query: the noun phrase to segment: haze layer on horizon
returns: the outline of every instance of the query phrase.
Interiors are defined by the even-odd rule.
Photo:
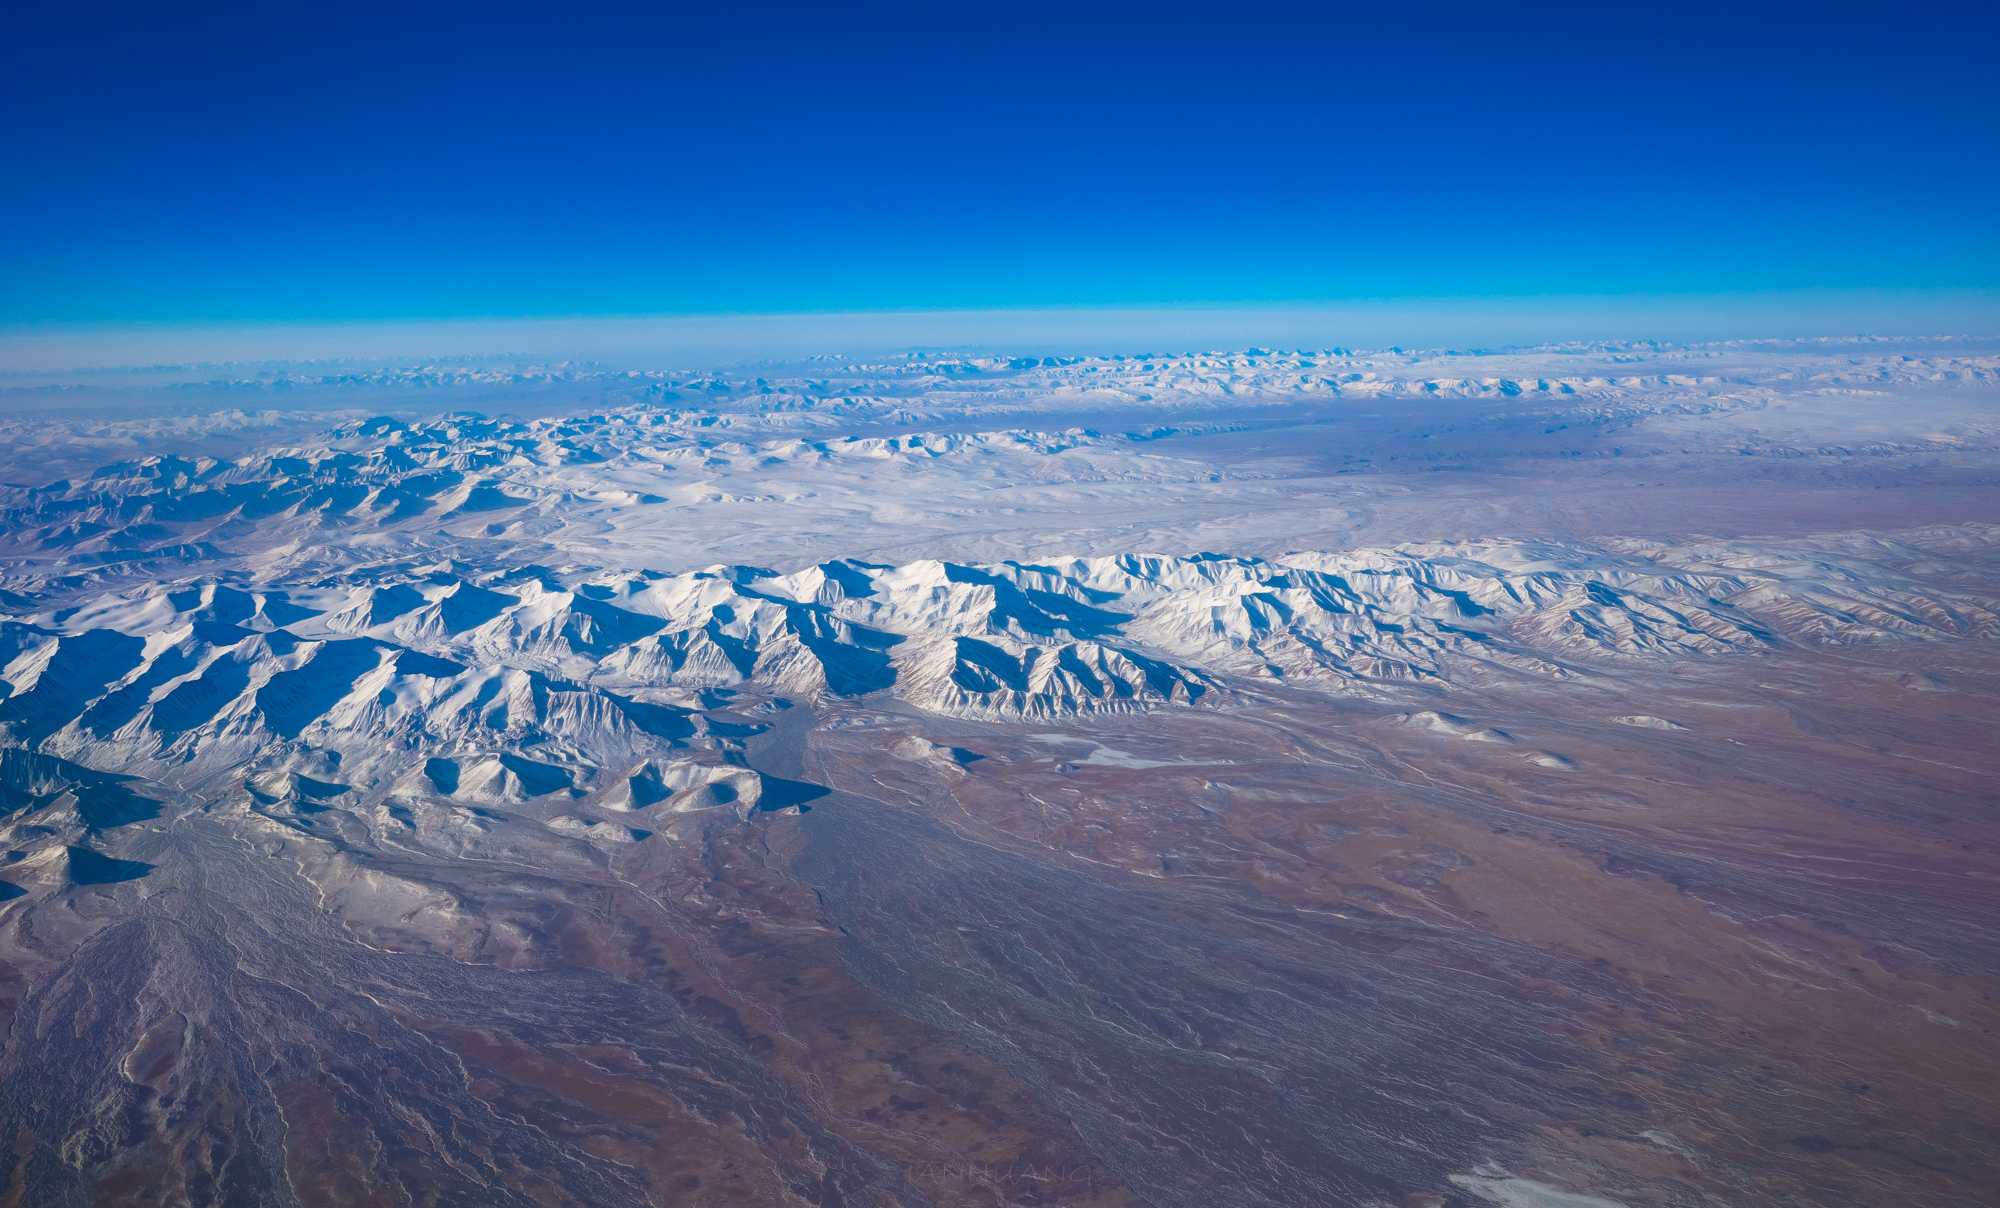
[[[43,324],[0,330],[0,373],[41,374],[150,366],[300,362],[373,362],[438,358],[582,359],[635,366],[715,367],[821,356],[873,356],[927,348],[1038,354],[1172,352],[1265,345],[1290,348],[1496,348],[1574,341],[1896,338],[1953,337],[2000,338],[2000,295],[1975,291],[1805,291],[1784,293],[1645,297],[1588,297],[1380,300],[1333,305],[1062,308],[766,315],[577,316],[542,318],[481,318],[379,322]]]

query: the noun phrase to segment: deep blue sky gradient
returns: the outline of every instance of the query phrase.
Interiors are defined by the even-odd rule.
[[[2000,19],[1990,5],[1752,5],[1268,7],[1218,3],[1200,8],[1043,5],[901,7],[425,6],[422,12],[345,6],[12,7],[0,37],[0,322],[253,321],[1270,302],[1827,289],[1991,289],[2000,285]]]

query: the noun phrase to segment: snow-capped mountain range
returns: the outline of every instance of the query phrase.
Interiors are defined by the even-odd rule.
[[[66,479],[0,489],[0,739],[39,785],[51,768],[223,786],[263,803],[309,808],[315,785],[403,800],[590,800],[611,809],[754,808],[787,798],[740,765],[769,701],[838,702],[974,723],[1041,722],[1160,709],[1227,709],[1278,692],[1425,702],[1483,682],[1588,681],[1619,665],[1884,640],[1994,636],[2000,614],[1952,562],[2000,548],[2000,530],[1977,524],[1819,538],[1585,542],[1505,539],[1215,553],[1118,539],[1122,532],[1235,531],[1214,519],[1241,510],[1259,534],[1281,524],[1302,469],[1337,484],[1363,437],[1343,437],[1350,413],[1295,413],[1276,430],[1258,414],[1289,398],[1474,400],[1461,448],[1586,424],[1621,455],[1639,418],[1716,425],[1792,397],[1841,399],[1868,384],[1979,393],[1993,366],[1975,351],[1802,353],[1722,346],[1684,349],[1589,347],[1516,358],[1449,354],[1247,353],[1129,358],[949,358],[823,365],[825,376],[782,379],[624,377],[647,398],[594,411],[512,419],[463,412],[341,421],[312,440],[224,456],[161,450]],[[761,567],[745,559],[704,566],[680,553],[743,546],[840,553]],[[438,390],[580,381],[565,368],[549,378],[450,374],[423,383]],[[920,546],[1010,547],[1009,557],[883,557],[916,531]],[[1105,422],[994,426],[994,414],[1063,417],[1087,398]],[[1087,533],[1089,549],[1055,556],[1067,531]],[[1432,425],[1416,443],[1461,431]]]
[[[989,564],[826,562],[790,572],[728,565],[677,574],[560,574],[538,567],[484,575],[449,566],[377,567],[351,581],[185,582],[19,612],[0,623],[0,725],[17,748],[91,768],[151,775],[231,768],[330,766],[417,792],[518,797],[558,792],[634,792],[627,771],[729,750],[731,729],[704,712],[704,690],[808,700],[887,700],[931,714],[993,722],[1184,706],[1227,708],[1234,697],[1278,687],[1379,696],[1511,676],[1572,679],[1623,661],[1696,658],[1779,647],[2000,634],[2000,611],[1902,570],[1964,543],[1993,544],[2000,532],[1968,527],[1912,534],[1899,541],[1833,539],[1787,546],[1736,542],[1674,548],[1502,542],[1260,557],[1136,555]]]

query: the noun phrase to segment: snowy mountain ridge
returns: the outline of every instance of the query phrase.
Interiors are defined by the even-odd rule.
[[[1255,557],[1136,555],[979,564],[929,560],[895,566],[840,559],[789,572],[730,565],[677,574],[608,575],[529,568],[493,575],[451,566],[378,571],[359,582],[186,583],[88,599],[0,620],[0,719],[16,742],[55,753],[172,760],[281,742],[395,741],[419,748],[520,733],[637,750],[642,736],[684,738],[698,727],[687,703],[704,689],[742,689],[804,699],[888,694],[927,712],[971,718],[1057,717],[1195,703],[1233,685],[1278,684],[1361,694],[1504,675],[1575,676],[1606,660],[1675,658],[1806,644],[2000,634],[2000,616],[1987,605],[1886,565],[1931,557],[1921,543],[1729,543],[1672,548],[1505,542]],[[1988,542],[1995,534],[1975,527],[1914,539]]]

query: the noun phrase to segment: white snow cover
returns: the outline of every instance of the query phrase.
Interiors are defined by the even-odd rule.
[[[1402,698],[1503,676],[1570,682],[1621,662],[1717,656],[1795,645],[1994,635],[2000,615],[1952,563],[2000,548],[2000,530],[1984,525],[1770,540],[1483,540],[1276,552],[1267,535],[1292,506],[1300,455],[1335,457],[1350,418],[1455,416],[1475,433],[1645,430],[1653,444],[1776,458],[1833,447],[1841,457],[1992,447],[1995,434],[1976,406],[2000,379],[2000,358],[1947,342],[1895,349],[1848,345],[1577,346],[1514,354],[1257,350],[1131,357],[915,358],[833,363],[772,380],[582,369],[384,371],[211,383],[224,396],[284,390],[595,388],[621,400],[596,412],[510,419],[465,412],[343,421],[316,439],[224,455],[153,450],[71,478],[0,487],[0,744],[86,767],[160,774],[232,768],[307,777],[337,762],[342,782],[469,803],[588,802],[607,811],[747,807],[786,797],[737,765],[743,721],[714,722],[717,700],[850,700],[974,721],[1048,720],[1166,708],[1226,708],[1245,694],[1296,691],[1393,698],[1409,726],[1502,743],[1507,735]],[[1241,440],[1282,446],[1245,462],[1200,454]],[[789,550],[775,569],[751,564],[743,548]],[[1199,547],[1247,531],[1259,539],[1220,554]],[[1633,713],[1621,723],[1660,730],[1678,723]],[[584,819],[580,839],[619,842]],[[1920,391],[1930,411],[1889,405]],[[271,781],[271,800],[309,799]]]

